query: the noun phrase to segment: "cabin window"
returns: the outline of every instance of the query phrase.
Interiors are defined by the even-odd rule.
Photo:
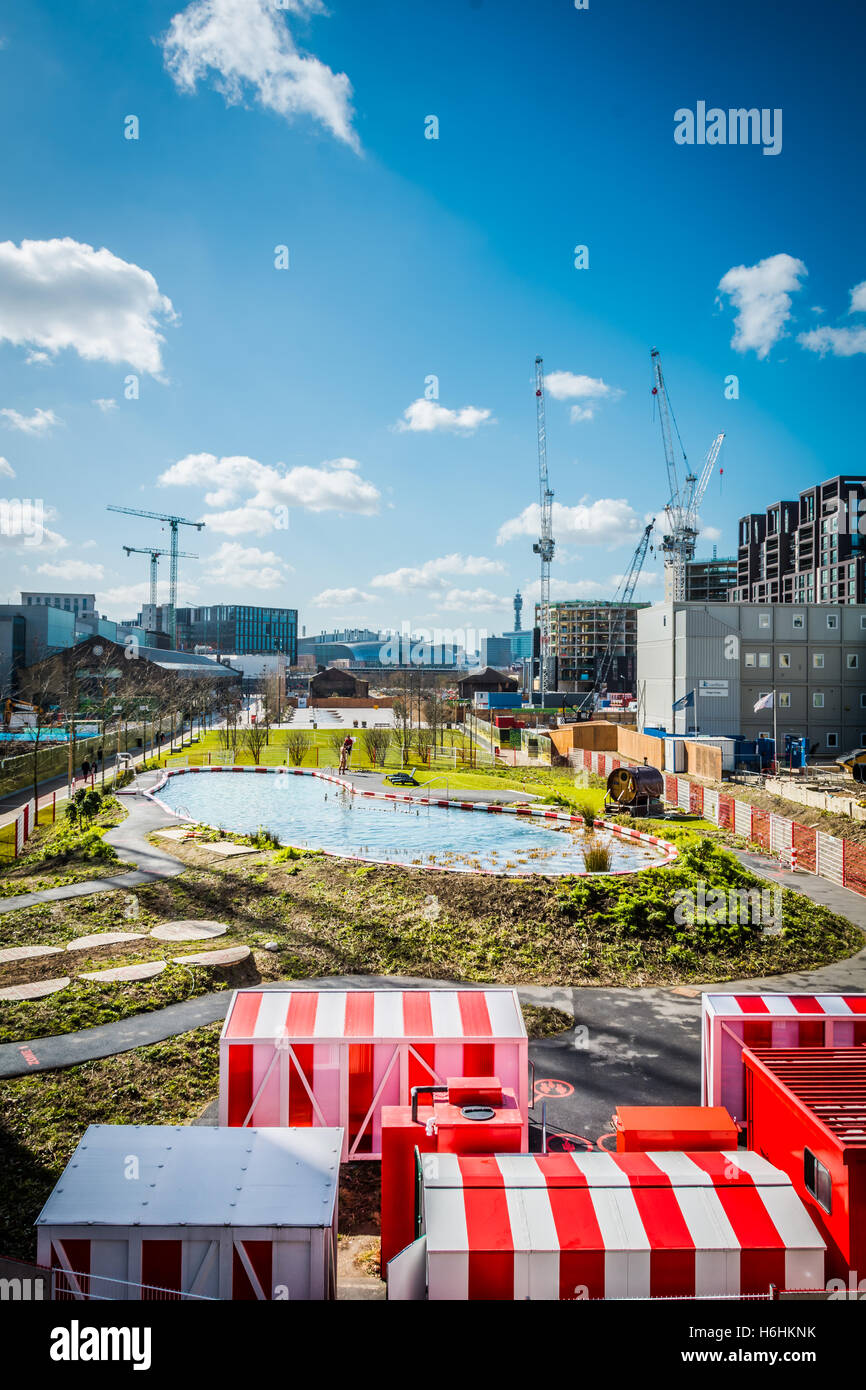
[[[830,630],[834,630],[838,629],[838,622],[839,624],[838,614],[827,614],[827,628]]]
[[[795,630],[802,630],[805,625],[804,614],[794,614],[792,617],[792,628]]]
[[[839,745],[838,742],[838,734],[834,732],[828,732],[826,740],[826,746],[830,749],[837,749]]]
[[[831,1203],[832,1185],[829,1171],[808,1148],[804,1148],[804,1184],[806,1189],[827,1213],[831,1213]]]
[[[782,669],[790,668],[791,662],[790,653],[783,652],[779,654],[779,667]]]
[[[766,629],[770,627],[770,613],[760,613],[758,616],[758,622],[759,628]]]

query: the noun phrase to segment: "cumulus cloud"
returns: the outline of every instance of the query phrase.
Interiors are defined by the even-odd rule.
[[[420,589],[430,590],[434,589],[445,590],[449,587],[449,576],[472,576],[505,572],[503,563],[483,557],[453,553],[452,554],[427,561],[417,567],[405,567],[375,576],[371,581],[371,587],[395,590]]]
[[[614,599],[623,581],[624,576],[620,574],[612,574],[603,578],[585,578],[574,580],[551,579],[551,596],[553,600],[565,601],[583,599]],[[663,583],[663,576],[660,572],[643,571],[638,579],[637,590],[657,590]],[[540,580],[535,580],[521,588],[525,601],[535,603],[540,599]]]
[[[603,498],[591,503],[585,499],[573,507],[553,502],[553,531],[558,540],[570,541],[578,544],[616,546],[637,535],[642,528],[639,518],[626,499]],[[507,521],[500,527],[496,543],[500,545],[522,536],[539,536],[541,521],[539,503],[533,503],[517,516]]]
[[[161,293],[152,273],[123,260],[105,248],[98,249],[67,237],[43,241],[22,241],[20,247],[9,241],[0,244],[0,340],[41,350],[30,354],[28,361],[42,361],[69,347],[87,361],[126,362],[139,371],[158,377],[162,371],[160,326],[176,318],[171,301]]]
[[[619,388],[611,387],[600,378],[595,378],[566,371],[556,371],[545,375],[545,386],[548,393],[554,400],[561,401],[591,402],[588,404],[573,403],[570,412],[572,422],[593,419],[596,404],[605,401],[615,401],[625,393]]]
[[[486,588],[480,587],[472,589],[451,588],[445,591],[438,601],[439,611],[473,611],[471,612],[498,610],[508,606],[511,600],[498,595]]]
[[[349,587],[345,588],[327,588],[310,600],[314,606],[327,608],[340,607],[373,601],[374,596],[356,587]]]
[[[109,413],[117,408],[117,403],[115,399],[111,398],[96,398],[92,403],[103,413]]]
[[[481,424],[492,422],[490,409],[466,406],[458,410],[449,409],[433,401],[421,397],[410,404],[404,412],[402,420],[397,422],[395,429],[402,432],[428,432],[441,431],[473,434]]]
[[[839,357],[849,357],[866,352],[866,327],[861,325],[853,328],[824,326],[799,334],[797,340],[802,347],[823,356],[829,354]],[[849,314],[866,312],[866,280],[853,287],[850,292]]]
[[[158,479],[159,486],[205,487],[205,504],[215,510],[205,514],[204,519],[210,529],[230,535],[253,533],[262,535],[274,530],[286,529],[286,509],[298,509],[314,512],[335,511],[366,515],[373,515],[379,510],[380,494],[375,486],[360,475],[358,462],[347,457],[323,462],[319,467],[299,466],[284,471],[282,464],[273,467],[246,456],[224,456],[203,453],[189,455],[169,467]]]
[[[59,563],[43,563],[37,567],[37,573],[61,580],[71,582],[100,581],[104,575],[104,568],[102,564],[74,560],[70,559]]]
[[[208,579],[236,589],[274,589],[284,581],[284,562],[274,551],[264,551],[257,547],[246,547],[234,542],[225,542],[208,559],[205,574]]]
[[[754,350],[760,359],[766,358],[775,343],[785,335],[785,326],[791,315],[791,294],[801,289],[801,279],[809,273],[803,262],[785,253],[779,253],[750,266],[739,265],[728,270],[719,283],[718,289],[728,297],[736,310],[735,329],[730,345],[739,352]]]
[[[0,476],[11,478],[16,476],[14,469],[4,457],[0,457]]]
[[[63,423],[52,410],[46,410],[36,407],[30,416],[26,416],[11,408],[0,409],[0,414],[7,423],[9,427],[25,433],[37,436],[44,435],[57,425]]]
[[[250,92],[262,107],[287,119],[306,114],[326,127],[339,140],[359,151],[359,140],[353,128],[352,85],[346,73],[336,73],[317,58],[299,53],[286,21],[287,12],[300,16],[327,13],[319,0],[286,0],[278,5],[272,0],[196,0],[173,17],[162,41],[165,65],[180,91],[194,92],[199,81],[209,79],[229,105],[240,104]]]

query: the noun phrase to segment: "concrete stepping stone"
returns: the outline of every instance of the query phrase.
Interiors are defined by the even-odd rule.
[[[174,840],[180,840],[188,836],[192,827],[182,827],[172,827],[152,832],[159,837]]]
[[[41,998],[59,991],[67,987],[70,983],[70,977],[60,977],[41,981],[16,985],[0,989],[0,1000],[29,1000]]]
[[[0,950],[0,965],[28,959],[36,959],[49,956],[56,953],[62,953],[65,948],[59,946],[38,945],[9,948]]]
[[[216,921],[209,920],[181,919],[162,924],[151,931],[150,935],[157,940],[175,942],[208,940],[225,934],[228,930],[227,926]]]
[[[86,935],[75,939],[67,944],[66,950],[85,950],[104,945],[108,945],[139,940],[148,934],[141,932],[100,932]]]
[[[248,958],[250,954],[250,948],[246,946],[239,946],[232,948],[200,953],[174,958],[174,963],[181,964],[199,964],[218,967],[228,967]]]
[[[99,983],[124,982],[142,980],[151,978],[162,972],[166,967],[166,961],[146,962],[94,972],[82,972],[79,978]]]

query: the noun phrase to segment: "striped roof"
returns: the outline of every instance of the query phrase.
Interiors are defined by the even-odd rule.
[[[547,1259],[559,1251],[560,1263],[541,1266],[542,1276],[553,1282],[547,1297],[571,1296],[560,1289],[564,1256],[585,1256],[589,1252],[634,1256],[683,1251],[688,1258],[679,1275],[694,1293],[722,1291],[732,1271],[725,1258],[743,1256],[742,1272],[745,1276],[747,1251],[822,1252],[825,1245],[786,1175],[752,1152],[736,1150],[720,1152],[612,1154],[593,1152],[539,1155],[519,1154],[478,1157],[442,1154],[422,1156],[427,1255],[495,1252],[529,1252]],[[599,1275],[605,1288],[590,1296],[651,1296],[655,1269],[649,1258],[645,1265],[610,1266]],[[798,1272],[782,1261],[789,1278]]]
[[[274,990],[248,989],[236,991],[230,1006],[222,1036],[228,1042],[273,1041],[277,1038],[367,1041],[371,1042],[422,1039],[526,1039],[526,1032],[516,991],[508,989],[465,990]]]
[[[776,1017],[802,1015],[817,1017],[832,1016],[850,1016],[856,1014],[866,1014],[866,993],[845,996],[830,994],[813,995],[803,994],[786,995],[773,993],[736,995],[703,993],[703,1010],[710,1015],[730,1016],[761,1016]]]

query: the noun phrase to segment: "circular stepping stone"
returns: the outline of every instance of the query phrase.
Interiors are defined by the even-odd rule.
[[[209,952],[203,952],[174,958],[174,963],[183,964],[188,964],[192,963],[218,967],[229,967],[247,958],[250,954],[250,949],[247,945]]]
[[[35,959],[63,952],[63,947],[42,945],[44,946],[24,946],[0,950],[0,965],[27,959]]]
[[[60,977],[42,981],[17,985],[0,989],[0,1000],[28,1000],[40,998],[62,990],[70,984],[70,977]]]
[[[228,927],[216,921],[209,920],[182,919],[165,923],[153,929],[150,934],[153,938],[163,941],[178,942],[207,940],[221,936],[228,931]]]
[[[73,940],[67,944],[66,950],[83,950],[101,946],[138,940],[143,938],[146,934],[141,932],[103,932],[86,935]]]
[[[166,961],[155,961],[142,963],[95,972],[82,972],[79,978],[101,983],[120,982],[142,980],[151,978],[162,972],[166,967]]]

